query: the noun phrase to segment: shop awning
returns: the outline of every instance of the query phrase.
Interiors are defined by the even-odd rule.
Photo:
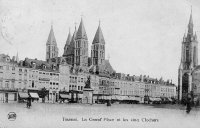
[[[150,97],[149,98],[150,101],[154,101],[154,98]]]
[[[39,98],[38,94],[36,93],[30,93],[30,96],[33,98]]]
[[[111,98],[113,100],[117,100],[117,96],[116,95],[112,95]]]
[[[111,96],[104,96],[104,99],[107,100],[111,100]]]
[[[64,99],[67,99],[71,97],[67,94],[60,94],[60,97]]]
[[[78,98],[83,98],[83,94],[78,94]]]
[[[22,98],[28,98],[29,97],[28,93],[23,92],[19,92],[19,97]]]
[[[129,99],[133,101],[140,101],[140,97],[130,96]]]
[[[123,100],[129,100],[131,99],[127,96],[123,96]]]
[[[167,98],[168,100],[172,102],[172,99],[171,98]]]
[[[155,98],[154,97],[154,101],[161,101],[161,98],[157,98],[159,97]]]
[[[117,99],[120,100],[124,100],[125,98],[125,96],[117,96]]]

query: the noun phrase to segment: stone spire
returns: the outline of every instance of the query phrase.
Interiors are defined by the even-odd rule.
[[[188,26],[188,33],[189,35],[193,35],[193,24],[192,11],[192,6],[191,8],[191,12]]]
[[[19,63],[18,51],[16,57],[16,62]]]
[[[68,54],[66,55],[74,54],[74,49],[75,39],[77,32],[76,27],[75,25],[75,29],[72,37],[71,37],[69,45],[66,52]]]
[[[50,45],[51,44],[55,44],[53,45],[57,44],[56,41],[54,34],[53,27],[53,25],[51,25],[51,29],[49,34],[48,39],[46,44]]]
[[[64,49],[64,50],[70,45],[71,39],[72,38],[71,35],[70,29],[69,31],[66,43]]]
[[[69,33],[67,38],[66,45],[69,45],[71,41],[71,37],[72,39],[70,30],[69,28]]]
[[[81,20],[76,36],[75,39],[84,39],[88,40],[87,36],[83,22],[82,17]]]
[[[66,43],[64,47],[64,52],[63,56],[66,56],[67,54],[67,50],[70,44],[72,36],[71,38],[70,28],[69,31]]]
[[[99,20],[99,25],[94,38],[92,44],[98,43],[105,44],[104,36],[103,35],[100,24],[100,22]]]

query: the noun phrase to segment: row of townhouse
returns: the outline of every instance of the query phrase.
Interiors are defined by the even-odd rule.
[[[50,70],[44,67],[42,68],[38,68],[34,67],[35,63],[32,63],[32,67],[23,66],[22,63],[20,64],[13,60],[11,60],[9,56],[5,55],[1,55],[0,68],[0,101],[6,102],[11,101],[17,101],[23,93],[27,93],[32,94],[33,92],[35,97],[36,95],[36,98],[39,98],[38,93],[41,89],[45,88],[48,92],[46,99],[50,101],[51,102],[55,102],[58,98],[59,100],[59,92],[65,91],[69,91],[69,74],[70,76],[69,70],[69,66],[64,64],[63,65],[59,65],[59,70]]]
[[[71,66],[64,64],[60,64],[57,69],[52,68],[52,69],[47,68],[45,64],[38,68],[36,66],[37,61],[31,60],[31,66],[24,65],[20,64],[20,65],[8,59],[8,61],[0,61],[0,100],[6,101],[11,100],[18,100],[18,93],[26,92],[37,93],[44,88],[49,92],[45,99],[51,102],[56,102],[60,98],[66,98],[70,99],[75,102],[81,101],[83,94],[85,83],[90,76],[90,85],[93,90],[93,98],[94,102],[98,102],[98,100],[106,100],[110,99],[117,100],[136,100],[143,103],[145,96],[154,97],[167,97],[169,98],[176,97],[176,86],[171,83],[167,83],[162,81],[159,82],[154,79],[146,78],[145,76],[133,77],[123,74],[118,74],[118,77],[113,77],[102,76],[90,73],[84,73],[80,72],[76,73],[70,70]]]
[[[3,101],[7,102],[8,100],[15,101],[17,100],[18,93],[16,92],[26,89],[28,86],[28,74],[29,70],[27,68],[19,67],[18,67],[16,63],[4,62],[0,62],[0,100]]]

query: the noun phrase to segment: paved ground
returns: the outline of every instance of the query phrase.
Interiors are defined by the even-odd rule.
[[[146,128],[144,127],[151,128],[195,128],[199,127],[200,121],[200,113],[199,108],[193,108],[190,114],[186,114],[183,105],[182,107],[174,105],[157,106],[147,105],[133,104],[135,105],[116,104],[108,107],[104,104],[87,105],[81,104],[66,104],[34,103],[31,109],[27,109],[25,104],[13,103],[0,103],[0,128],[37,128],[35,127],[44,128],[91,128],[123,128]],[[14,112],[18,115],[15,121],[9,121],[6,115],[10,112]],[[117,121],[118,118],[121,121]],[[67,121],[69,120],[75,120],[73,121]]]

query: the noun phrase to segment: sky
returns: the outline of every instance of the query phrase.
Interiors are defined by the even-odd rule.
[[[27,57],[29,58],[36,59],[45,60],[46,52],[46,43],[52,23],[59,50],[59,56],[62,56],[69,29],[73,34],[75,25],[78,27],[82,16],[88,38],[89,46],[89,57],[90,55],[91,45],[100,20],[102,29],[106,44],[106,57],[110,62],[114,69],[118,72],[134,75],[148,75],[151,77],[160,79],[161,77],[166,80],[171,79],[176,85],[178,80],[178,68],[180,63],[181,49],[181,44],[184,33],[187,32],[187,27],[192,6],[194,29],[197,33],[197,36],[200,37],[200,2],[197,0],[117,0],[0,0],[0,53],[4,53],[9,55],[12,57],[18,53],[20,59],[23,60]]]

